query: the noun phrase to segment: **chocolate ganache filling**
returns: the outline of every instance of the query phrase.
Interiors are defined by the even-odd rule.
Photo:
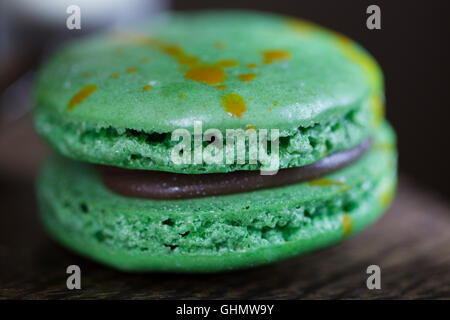
[[[158,171],[136,170],[123,169],[109,166],[99,166],[105,184],[109,189],[118,194],[130,197],[167,200],[194,198],[239,193],[260,189],[282,186],[319,178],[327,174],[342,168],[356,161],[370,148],[371,142],[370,138],[352,149],[337,152],[309,165],[279,170],[276,175],[261,175],[259,171],[238,171],[226,173],[192,174],[184,174]]]

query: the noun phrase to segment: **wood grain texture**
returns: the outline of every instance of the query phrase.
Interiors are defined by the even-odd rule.
[[[387,214],[373,226],[343,243],[317,252],[272,265],[234,272],[208,275],[156,274],[126,274],[102,266],[73,254],[56,244],[45,235],[38,221],[32,184],[3,179],[1,190],[2,212],[0,216],[0,298],[31,299],[221,299],[229,298],[270,299],[323,299],[332,298],[343,299],[450,298],[450,210],[447,204],[415,186],[402,176],[395,202]],[[66,267],[71,264],[80,265],[82,272],[82,290],[66,290]],[[366,267],[372,264],[380,265],[382,272],[382,290],[368,290],[365,284],[367,276]]]

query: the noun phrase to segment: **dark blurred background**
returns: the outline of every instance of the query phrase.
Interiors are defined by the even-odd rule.
[[[387,117],[395,127],[399,138],[400,170],[445,198],[449,196],[448,144],[449,112],[450,105],[449,90],[449,1],[379,1],[351,0],[331,1],[320,0],[302,1],[265,0],[253,1],[236,0],[218,1],[205,0],[143,1],[137,0],[126,2],[110,1],[108,17],[103,20],[97,19],[97,23],[91,23],[87,29],[70,31],[61,26],[55,33],[55,25],[59,24],[64,26],[67,15],[64,11],[58,19],[51,15],[39,16],[36,11],[24,9],[28,3],[30,7],[40,6],[45,13],[45,6],[53,6],[47,1],[5,1],[0,5],[2,34],[0,40],[0,89],[2,93],[0,120],[0,146],[2,154],[0,161],[0,183],[18,177],[24,177],[35,172],[36,162],[30,153],[39,154],[43,153],[36,137],[28,137],[23,141],[29,122],[19,123],[12,121],[21,117],[20,104],[25,111],[30,103],[25,91],[30,89],[31,72],[37,66],[43,57],[53,50],[55,44],[103,27],[122,24],[166,10],[189,10],[219,8],[232,8],[253,9],[279,13],[304,18],[348,35],[369,50],[382,66],[385,75],[387,104]],[[366,25],[366,7],[376,3],[381,9],[381,30],[367,30]],[[105,1],[93,1],[100,7]]]

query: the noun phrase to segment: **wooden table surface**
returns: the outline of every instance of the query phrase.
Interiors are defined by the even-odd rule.
[[[71,253],[48,238],[40,226],[37,214],[32,178],[36,168],[37,159],[42,155],[42,148],[28,128],[29,119],[16,127],[24,126],[14,137],[0,139],[0,148],[4,153],[0,165],[0,299],[215,299],[238,298],[261,299],[317,299],[336,298],[341,299],[450,298],[450,207],[447,200],[423,189],[405,176],[401,176],[397,195],[391,209],[374,225],[343,243],[323,250],[275,264],[242,271],[205,275],[163,274],[127,274],[102,266]],[[80,265],[82,273],[82,289],[69,291],[66,287],[66,267],[72,264]],[[366,286],[366,267],[373,264],[380,265],[382,290],[368,290]],[[33,156],[27,156],[27,152],[33,152]]]

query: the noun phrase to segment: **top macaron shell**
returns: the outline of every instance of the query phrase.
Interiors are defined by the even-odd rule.
[[[203,127],[224,130],[230,128],[277,128],[283,134],[288,134],[299,127],[306,127],[335,118],[368,103],[373,96],[382,92],[382,75],[376,63],[361,47],[344,37],[303,21],[275,15],[232,11],[167,15],[131,31],[92,37],[67,46],[46,63],[37,78],[36,91],[37,110],[67,121],[99,127],[125,128],[159,133],[170,132],[178,128],[185,128],[191,131],[195,120],[203,121]]]

